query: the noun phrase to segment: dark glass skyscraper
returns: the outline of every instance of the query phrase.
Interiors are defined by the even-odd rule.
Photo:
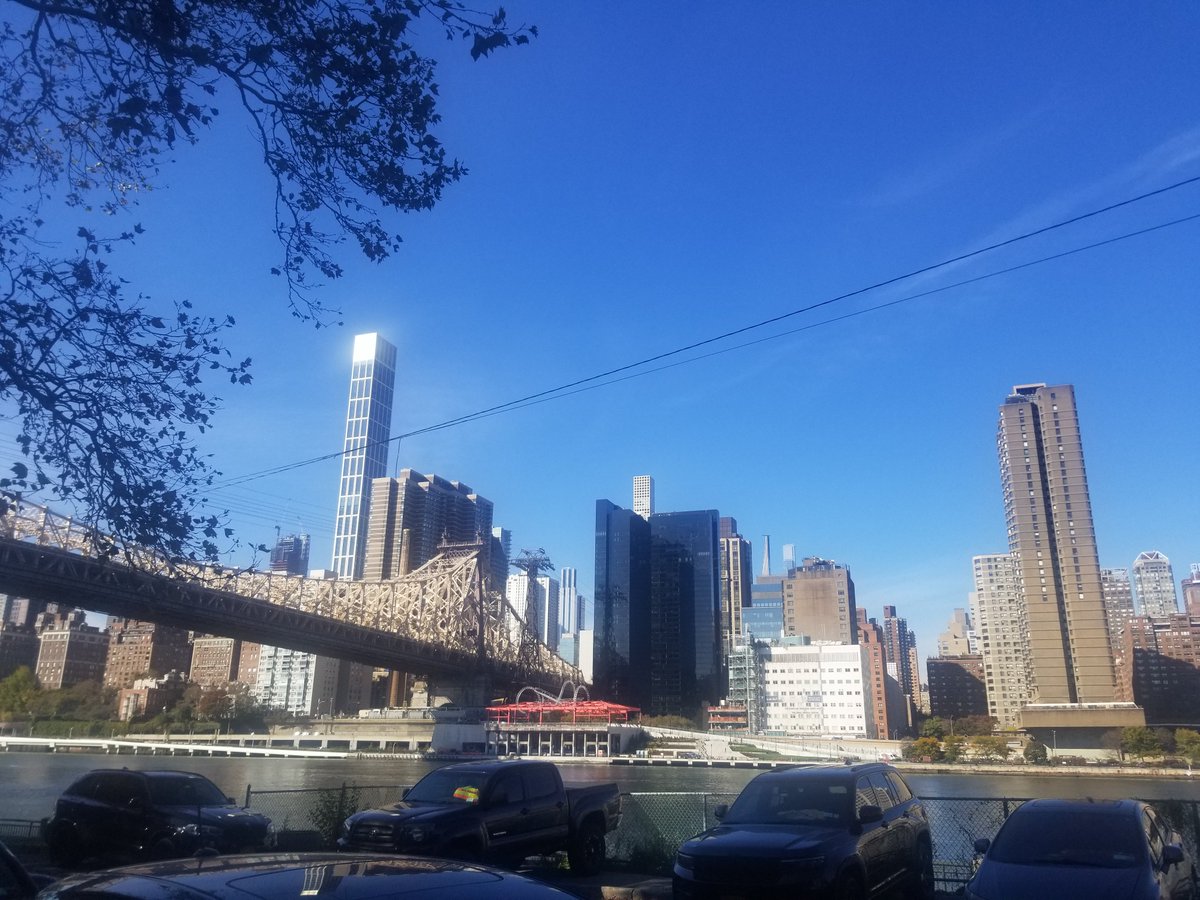
[[[593,684],[597,697],[647,710],[650,702],[649,659],[650,612],[650,526],[642,517],[607,500],[598,500],[596,506],[596,560],[594,614]]]
[[[653,715],[679,715],[694,719],[701,715],[703,706],[717,703],[726,693],[720,624],[720,561],[718,543],[718,513],[714,510],[654,514],[650,518],[650,671],[651,699],[646,711]]]
[[[599,500],[596,515],[596,570],[594,684],[598,697],[639,707],[649,714],[697,717],[705,704],[717,702],[725,693],[724,661],[721,651],[718,516],[715,510],[651,514],[649,521],[608,501]]]

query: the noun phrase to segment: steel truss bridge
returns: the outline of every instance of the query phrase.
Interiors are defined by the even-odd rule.
[[[5,496],[8,508],[0,516],[0,592],[125,617],[452,680],[483,679],[493,691],[533,684],[557,691],[565,681],[582,682],[582,674],[541,644],[500,593],[489,589],[481,563],[482,544],[449,545],[437,556],[408,576],[381,582],[328,580],[169,561],[143,548],[122,546],[114,553],[101,552],[114,542],[46,508]]]

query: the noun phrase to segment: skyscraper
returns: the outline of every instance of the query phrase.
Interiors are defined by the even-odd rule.
[[[386,474],[394,390],[396,351],[392,345],[374,333],[356,335],[354,340],[349,394],[334,538],[332,568],[340,578],[359,579],[362,573],[371,481]]]
[[[633,512],[647,520],[655,511],[654,479],[648,475],[634,476],[633,485]]]
[[[1038,384],[1018,385],[999,408],[997,443],[1010,552],[1015,557],[1026,618],[1031,705],[1048,708],[1023,710],[1022,722],[1027,727],[1068,722],[1072,714],[1083,712],[1079,704],[1112,704],[1116,697],[1115,678],[1103,605],[1098,557],[1073,386]],[[1092,724],[1140,724],[1138,715],[1108,715],[1092,708]],[[1074,711],[1061,707],[1074,704]]]
[[[1027,629],[1016,560],[1008,553],[980,555],[973,557],[974,590],[971,595],[971,604],[983,667],[989,713],[1005,728],[1015,728],[1020,726],[1020,709],[1029,702],[1027,666],[1028,656],[1024,646]]]
[[[1159,618],[1173,615],[1179,612],[1173,573],[1169,559],[1157,549],[1140,553],[1133,564],[1133,578],[1139,614],[1146,617]]]
[[[460,543],[484,542],[482,561],[484,571],[490,571],[490,562],[493,504],[466,485],[431,474],[423,475],[405,467],[396,478],[375,478],[370,485],[370,511],[360,571],[367,580],[387,580],[401,577],[416,570],[438,555],[441,542]]]
[[[577,573],[574,567],[565,567],[560,570],[560,601],[559,622],[561,633],[575,633],[582,625],[580,618],[581,608],[577,587]]]
[[[296,575],[306,575],[309,568],[310,538],[308,534],[289,534],[279,538],[270,555],[270,571],[280,573]]]
[[[921,703],[921,685],[915,633],[909,627],[905,618],[899,617],[895,606],[885,605],[883,609],[882,626],[885,656],[890,672],[900,686],[902,694],[907,698],[912,706],[919,708]],[[911,718],[911,709],[908,713]]]
[[[1200,564],[1193,563],[1190,568],[1190,576],[1181,582],[1185,610],[1188,615],[1200,617]]]
[[[735,644],[740,642],[743,629],[742,620],[743,609],[750,606],[752,578],[751,546],[737,531],[737,521],[730,517],[721,517],[719,522],[720,532],[720,585],[722,652],[727,657]]]
[[[650,702],[646,710],[650,715],[678,715],[700,720],[703,708],[720,700],[727,690],[720,624],[719,515],[713,510],[653,514],[650,518],[650,636],[649,659]]]
[[[340,579],[362,579],[371,481],[385,475],[392,414],[396,356],[396,349],[376,333],[356,334],[353,345],[351,372],[332,556],[332,569]],[[329,711],[362,709],[369,704],[371,668],[363,665],[265,645],[260,650],[255,694],[266,705],[286,709],[297,714],[317,713],[323,703]],[[288,545],[276,548],[276,552],[293,561],[299,548],[289,540]]]
[[[1119,666],[1123,654],[1124,634],[1129,622],[1134,615],[1134,609],[1132,591],[1128,570],[1123,568],[1102,568],[1101,573],[1101,589],[1111,649],[1115,666]]]
[[[649,626],[650,552],[649,523],[635,512],[618,507],[606,499],[596,502],[596,538],[592,658],[594,688],[597,697],[646,709],[649,703],[649,683],[646,668],[649,657]],[[581,668],[585,659],[586,647],[580,634]]]

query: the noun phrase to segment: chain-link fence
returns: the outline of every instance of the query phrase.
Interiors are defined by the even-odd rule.
[[[271,818],[281,844],[289,849],[316,849],[320,846],[332,846],[344,820],[352,814],[361,810],[383,807],[399,801],[406,786],[390,785],[362,785],[344,783],[338,788],[258,791],[247,785],[245,805]]]
[[[715,807],[733,802],[738,793],[647,792],[622,794],[622,817],[620,825],[608,838],[608,857],[614,862],[642,872],[669,874],[677,848],[688,838],[716,824]],[[247,787],[246,804],[269,816],[278,831],[281,845],[293,850],[332,846],[342,821],[355,811],[386,806],[402,799],[404,786],[363,786],[347,783],[338,788],[259,791]],[[938,888],[951,891],[968,880],[975,864],[974,840],[981,837],[993,838],[1006,818],[1026,798],[930,798],[924,800],[932,831]],[[1178,800],[1153,800],[1153,805],[1181,836],[1193,860],[1200,854],[1200,801]]]

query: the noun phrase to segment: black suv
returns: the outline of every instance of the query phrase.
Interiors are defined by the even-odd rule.
[[[178,771],[140,771],[120,770],[94,770],[76,780],[57,801],[54,815],[43,822],[43,834],[53,860],[60,865],[74,865],[89,857],[116,854],[162,859],[190,855],[205,847],[221,852],[235,852],[261,849],[267,842],[271,821],[262,815],[240,807],[207,778],[193,773]]]
[[[935,895],[930,828],[923,805],[894,768],[877,763],[859,765],[796,767],[764,773],[748,783],[731,807],[719,806],[714,810],[720,824],[686,841],[679,849],[674,868],[673,888],[675,898],[746,898],[812,896],[859,900],[901,889],[906,897],[926,899]]]

